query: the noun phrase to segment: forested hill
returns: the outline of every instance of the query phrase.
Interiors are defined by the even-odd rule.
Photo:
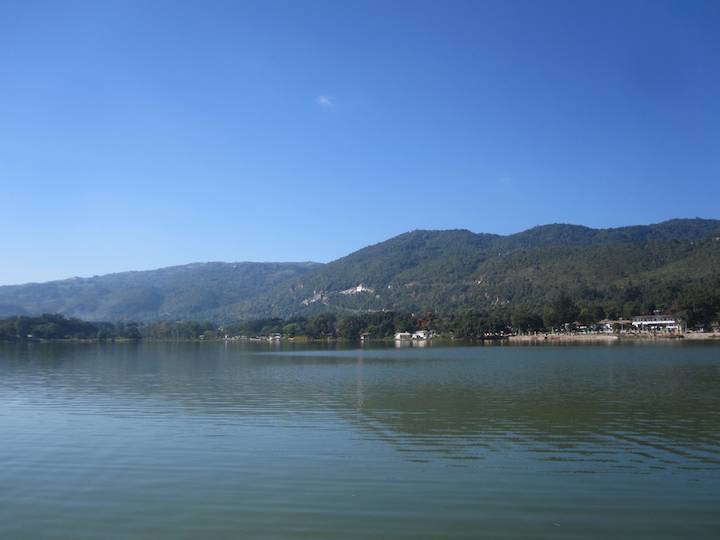
[[[363,249],[319,268],[298,280],[292,289],[277,289],[270,300],[277,316],[327,310],[348,311],[385,309],[415,311],[429,310],[445,312],[469,309],[512,308],[520,306],[538,313],[562,291],[569,293],[581,306],[600,307],[608,314],[617,316],[642,313],[655,308],[667,309],[686,295],[720,290],[720,220],[681,219],[654,225],[604,229],[558,224],[546,225],[508,236],[477,234],[464,230],[436,231],[413,231]],[[235,315],[246,316],[252,312],[252,305],[239,305]],[[368,289],[353,293],[350,288],[360,284]]]
[[[351,313],[368,310],[423,311],[449,312],[470,309],[526,310],[538,313],[563,290],[583,309],[610,316],[628,316],[654,309],[679,309],[688,302],[710,302],[708,309],[714,309],[713,298],[720,297],[720,220],[680,219],[653,225],[605,229],[559,224],[546,225],[508,236],[477,234],[465,230],[413,231],[363,249],[325,265],[312,264],[211,263],[140,272],[0,288],[0,315],[57,312],[93,320],[113,320],[206,319],[228,321],[255,317],[305,315],[328,311]]]
[[[140,321],[212,318],[214,313],[226,306],[242,301],[252,301],[283,283],[300,278],[317,267],[317,263],[256,263],[246,262],[232,263],[212,262],[191,264],[146,271],[124,272],[86,278],[74,278],[52,282],[0,287],[0,315],[35,315],[43,313],[59,313],[92,321],[110,321],[125,320]]]

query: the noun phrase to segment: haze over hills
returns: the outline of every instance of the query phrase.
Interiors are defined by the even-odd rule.
[[[58,313],[90,320],[129,320],[140,321],[208,318],[215,309],[242,301],[247,301],[278,285],[298,278],[317,267],[318,263],[306,262],[298,263],[210,262],[167,267],[155,270],[123,272],[85,278],[75,278],[48,282],[0,287],[0,315]]]
[[[329,263],[199,263],[140,272],[127,272],[43,283],[0,287],[0,315],[35,314],[55,312],[91,320],[133,320],[137,321],[207,319],[221,322],[256,317],[306,315],[327,311],[351,313],[367,310],[446,311],[520,306],[537,312],[562,289],[583,305],[601,304],[606,312],[628,315],[654,308],[670,308],[681,294],[720,290],[720,220],[678,219],[652,225],[604,229],[558,224],[540,226],[512,235],[477,234],[466,230],[413,231],[367,247]]]

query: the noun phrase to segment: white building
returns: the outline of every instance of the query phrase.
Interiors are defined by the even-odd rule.
[[[413,339],[413,334],[412,334],[408,332],[399,332],[395,334],[395,340],[398,341],[409,341]]]
[[[363,293],[370,293],[370,294],[374,293],[374,289],[366,286],[361,283],[356,286],[351,288],[340,291],[340,294],[347,295],[355,295]]]
[[[641,332],[680,332],[683,330],[681,322],[669,315],[656,313],[651,315],[633,317],[632,324],[635,329]]]

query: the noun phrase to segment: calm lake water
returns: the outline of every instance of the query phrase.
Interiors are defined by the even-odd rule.
[[[339,538],[720,538],[720,345],[667,344],[567,346],[493,346],[342,350],[203,343],[199,344],[45,344],[0,346],[0,535],[1,539],[30,538]]]

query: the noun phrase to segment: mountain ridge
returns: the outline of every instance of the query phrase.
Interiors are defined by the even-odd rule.
[[[600,229],[561,223],[541,225],[510,235],[475,233],[466,229],[429,230],[417,229],[365,247],[328,263],[207,262],[29,284],[0,286],[0,315],[34,314],[56,312],[91,320],[176,320],[199,319],[229,321],[244,318],[311,314],[324,310],[347,312],[374,310],[442,311],[522,305],[538,311],[560,289],[586,303],[601,302],[607,307],[618,303],[620,312],[645,309],[652,304],[671,304],[679,292],[699,287],[714,286],[720,264],[720,219],[672,219],[656,224]]]

